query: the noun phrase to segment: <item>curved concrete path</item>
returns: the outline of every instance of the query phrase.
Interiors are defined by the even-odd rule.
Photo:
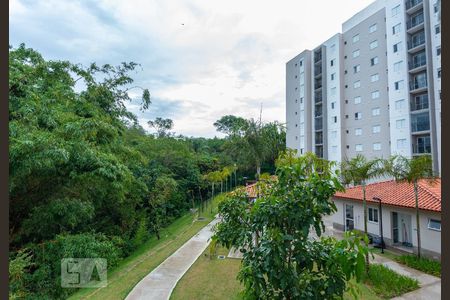
[[[209,244],[209,238],[213,235],[212,228],[215,224],[219,222],[219,218],[216,218],[203,228],[194,236],[139,282],[127,296],[125,300],[165,300],[169,299],[171,294],[177,283],[201,254],[202,254]]]

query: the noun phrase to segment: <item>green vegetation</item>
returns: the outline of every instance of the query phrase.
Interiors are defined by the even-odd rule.
[[[378,264],[372,264],[369,269],[369,273],[365,276],[364,281],[376,294],[382,298],[386,299],[390,299],[403,294],[414,290],[419,288],[418,281],[414,279],[401,275],[382,265]]]
[[[441,277],[441,263],[438,261],[422,257],[418,258],[417,256],[411,255],[402,255],[397,257],[396,256],[396,261],[403,264],[407,265],[407,266],[418,270],[434,276]]]
[[[132,86],[133,80],[129,74],[137,70],[138,65],[134,62],[99,66],[94,63],[86,67],[66,61],[47,61],[36,51],[21,45],[17,49],[9,48],[9,193],[10,201],[9,223],[10,241],[10,296],[32,299],[65,298],[74,293],[76,289],[62,289],[60,283],[61,259],[69,257],[107,257],[109,270],[119,266],[123,260],[150,240],[163,239],[165,228],[182,216],[191,208],[200,207],[205,215],[204,208],[211,197],[210,184],[203,179],[205,174],[221,170],[238,162],[240,153],[230,154],[224,150],[227,139],[188,138],[170,133],[173,123],[170,119],[157,118],[149,124],[158,132],[150,135],[138,124],[136,116],[127,110],[126,103],[132,101],[143,110],[151,108],[150,91]],[[239,177],[251,177],[252,170],[239,164]],[[128,93],[132,89],[142,89],[142,99],[131,99]],[[267,169],[273,169],[273,162],[266,159]]]
[[[368,250],[367,245],[368,241],[367,237],[362,238],[354,232],[345,233],[344,239],[339,241],[333,238],[322,237],[318,240],[308,238],[311,226],[319,237],[325,229],[322,220],[322,216],[336,212],[336,207],[331,198],[337,190],[342,190],[336,171],[333,171],[333,163],[319,158],[311,153],[298,157],[292,152],[287,152],[277,160],[276,178],[258,182],[259,197],[253,205],[249,203],[245,193],[234,192],[219,204],[219,212],[224,220],[217,225],[214,239],[227,248],[233,247],[245,250],[238,278],[244,287],[243,298],[248,299],[322,299],[342,297],[348,286],[348,281],[354,278],[359,281],[364,271],[365,262],[364,257]]]

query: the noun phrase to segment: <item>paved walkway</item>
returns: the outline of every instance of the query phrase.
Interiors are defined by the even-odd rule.
[[[140,281],[127,296],[125,300],[164,300],[169,299],[170,296],[177,283],[207,247],[210,241],[209,240],[213,233],[212,234],[211,228],[220,220],[217,218],[202,229],[194,236],[156,268]]]

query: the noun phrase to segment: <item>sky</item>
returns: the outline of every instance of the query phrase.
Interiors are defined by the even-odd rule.
[[[274,121],[285,122],[285,63],[305,49],[312,49],[341,30],[342,23],[374,1],[371,0],[280,0],[276,1],[258,0],[103,0],[92,1],[74,0],[9,0],[9,44],[16,48],[21,42],[38,51],[47,59],[67,60],[85,65],[95,62],[99,64],[118,64],[131,61],[141,64],[141,68],[133,76],[134,84],[150,89],[152,104],[146,112],[140,113],[137,101],[141,93],[138,89],[129,93],[136,101],[127,104],[128,109],[137,115],[140,124],[150,132],[154,132],[146,123],[156,117],[169,118],[174,121],[174,132],[188,136],[221,137],[212,124],[221,117],[230,114],[247,118],[258,118],[262,107],[262,118],[264,122]]]

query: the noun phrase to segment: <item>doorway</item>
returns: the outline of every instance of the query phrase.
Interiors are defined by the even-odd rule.
[[[353,205],[345,204],[345,231],[349,231],[354,229],[354,212]]]

